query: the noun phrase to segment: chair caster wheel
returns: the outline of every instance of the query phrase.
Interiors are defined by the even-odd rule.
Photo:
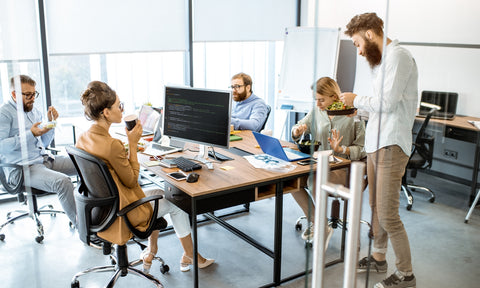
[[[169,266],[167,265],[162,265],[160,268],[160,272],[163,274],[167,273],[169,270]]]
[[[77,280],[71,283],[71,288],[80,288],[79,280],[78,282]]]
[[[4,241],[5,237],[5,235],[4,234],[0,234],[0,241]]]
[[[295,226],[295,230],[297,231],[301,231],[302,229],[302,224],[301,223],[297,223]]]
[[[305,248],[307,249],[311,249],[313,246],[312,242],[310,241],[305,241]]]
[[[36,238],[35,236],[35,240],[37,243],[41,243],[43,241],[44,237],[45,236],[37,236]]]
[[[429,200],[430,203],[434,203],[435,199],[435,197],[431,197]]]
[[[411,210],[412,206],[411,204],[410,204],[406,206],[406,208],[409,212]]]
[[[70,229],[74,230],[76,228],[74,224],[70,221],[69,220],[69,225]]]

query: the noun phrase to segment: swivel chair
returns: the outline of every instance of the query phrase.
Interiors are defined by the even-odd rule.
[[[18,202],[27,206],[27,209],[11,211],[7,213],[7,221],[0,225],[0,231],[9,224],[12,224],[16,221],[28,217],[35,221],[38,235],[35,237],[36,243],[41,243],[44,238],[44,230],[43,225],[38,216],[41,214],[49,214],[54,217],[58,213],[65,214],[65,212],[60,210],[55,210],[51,204],[41,206],[39,209],[37,202],[37,196],[43,195],[52,193],[41,190],[26,186],[25,186],[23,166],[10,163],[0,163],[0,181],[5,191],[12,195],[16,195]],[[15,178],[20,180],[14,184],[9,176],[13,174],[17,174]],[[1,233],[0,236],[1,241],[5,240],[5,234]],[[73,228],[73,223],[70,223],[70,227]]]
[[[428,188],[416,185],[407,181],[407,171],[409,168],[411,177],[416,178],[417,170],[422,169],[427,169],[432,166],[434,143],[434,138],[426,134],[425,131],[432,116],[435,111],[441,109],[438,105],[422,102],[421,105],[430,109],[427,113],[419,131],[418,132],[414,141],[411,154],[405,170],[405,172],[402,178],[402,184],[401,188],[407,199],[407,204],[406,209],[411,210],[413,203],[412,191],[421,190],[430,194],[429,200],[432,204],[435,200],[435,193]]]
[[[264,130],[270,114],[271,110],[271,106],[267,105],[267,114],[264,122],[260,130],[260,131]]]
[[[112,243],[98,236],[97,233],[105,230],[111,226],[118,217],[123,217],[129,229],[136,238],[145,239],[155,230],[162,230],[168,225],[163,217],[157,218],[159,200],[163,198],[162,194],[143,198],[132,203],[120,210],[119,195],[118,189],[106,164],[100,159],[80,149],[73,147],[67,147],[67,151],[75,166],[80,179],[80,184],[75,194],[77,214],[77,226],[80,239],[88,245],[94,246],[100,243],[103,247],[104,256],[109,254],[113,265],[90,268],[78,273],[72,279],[71,288],[80,288],[79,277],[90,272],[114,272],[109,282],[105,287],[113,287],[120,276],[124,277],[130,272],[148,280],[157,287],[163,287],[160,281],[151,275],[133,267],[142,264],[142,259],[128,262],[127,245],[114,245],[115,255],[111,254]],[[143,232],[136,229],[129,221],[127,213],[139,206],[149,202],[154,201],[154,210],[147,229]],[[164,273],[168,272],[169,268],[160,257],[154,257],[161,263],[160,271]],[[144,250],[146,246],[134,239]]]

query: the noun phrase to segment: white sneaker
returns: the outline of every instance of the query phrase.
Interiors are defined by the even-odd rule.
[[[302,234],[302,239],[306,241],[313,241],[314,234],[313,223],[306,228]],[[325,250],[327,250],[329,242],[333,234],[333,230],[334,230],[331,226],[327,226],[326,236],[325,243]]]

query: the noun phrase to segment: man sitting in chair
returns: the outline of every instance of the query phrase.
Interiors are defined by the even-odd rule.
[[[252,88],[252,80],[250,76],[244,73],[239,73],[232,76],[231,83],[232,94],[234,102],[232,108],[231,124],[233,125],[235,130],[250,130],[258,132],[261,130],[268,116],[268,107],[263,99],[254,94]]]
[[[0,107],[0,153],[3,161],[28,167],[30,181],[28,185],[33,188],[57,194],[64,211],[72,223],[76,225],[76,212],[73,192],[74,188],[69,176],[77,174],[75,168],[69,157],[48,154],[46,150],[54,138],[54,122],[58,117],[58,112],[53,106],[49,107],[47,113],[48,123],[42,123],[42,113],[34,107],[34,103],[39,94],[35,89],[36,83],[30,76],[20,75],[11,78],[10,84],[11,90],[11,99]],[[11,173],[8,180],[12,183],[18,183],[21,173]],[[23,146],[20,129],[25,130],[26,142]],[[25,123],[20,127],[21,122]],[[23,118],[23,122],[18,120]],[[22,151],[22,147],[27,149]]]

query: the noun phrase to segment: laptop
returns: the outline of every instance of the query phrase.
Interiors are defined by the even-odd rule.
[[[155,156],[160,156],[176,152],[182,151],[186,142],[180,140],[170,139],[170,145],[161,145],[162,133],[162,125],[160,120],[157,126],[154,133],[153,139],[143,153],[148,155]]]
[[[458,98],[458,93],[449,92],[427,91],[422,91],[421,98],[421,102],[429,103],[437,105],[441,107],[441,109],[436,111],[432,114],[432,118],[442,119],[446,119],[450,120],[455,118]],[[420,106],[420,108],[417,116],[424,117],[431,110],[428,107]]]
[[[267,154],[278,158],[287,161],[295,161],[310,158],[311,155],[289,148],[285,148],[281,145],[280,141],[276,138],[259,133],[255,132],[252,132],[261,148],[263,152]]]
[[[147,105],[142,105],[142,106],[139,112],[138,119],[140,122],[142,126],[143,131],[142,132],[142,137],[147,136],[153,135],[155,130],[155,127],[160,118],[160,114],[157,109]],[[115,132],[121,135],[126,136],[124,129],[119,130]]]

